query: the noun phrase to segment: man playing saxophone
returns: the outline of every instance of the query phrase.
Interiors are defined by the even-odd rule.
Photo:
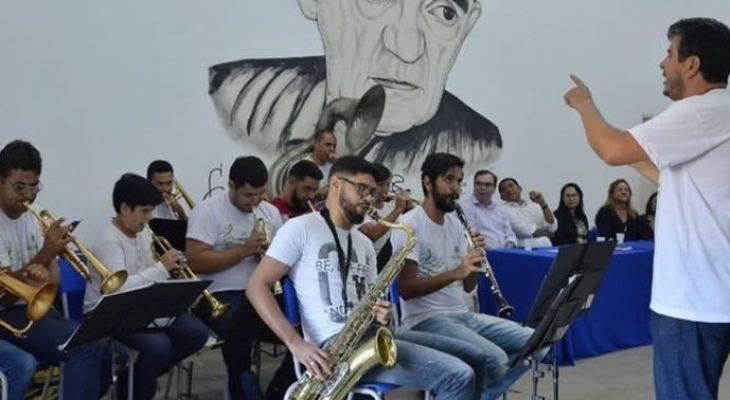
[[[362,221],[376,192],[372,165],[360,157],[343,156],[335,162],[328,178],[330,188],[324,209],[319,213],[312,213],[287,221],[274,239],[261,263],[249,281],[247,295],[260,316],[282,340],[298,360],[305,365],[311,375],[321,378],[331,375],[333,366],[331,355],[319,347],[337,336],[353,313],[369,294],[371,287],[376,280],[375,254],[370,240],[354,227]],[[394,367],[390,369],[377,366],[365,374],[364,380],[386,382],[431,391],[437,399],[472,399],[474,394],[474,374],[470,367],[457,358],[423,346],[396,339],[397,359]],[[304,335],[304,339],[284,316],[270,291],[270,286],[288,274],[297,292]],[[374,303],[371,311],[377,324],[387,325],[391,312],[391,303],[381,299]]]
[[[267,188],[268,171],[264,163],[257,157],[238,157],[232,164],[229,173],[228,191],[219,193],[198,204],[191,213],[188,225],[186,248],[188,264],[201,279],[209,279],[213,281],[209,289],[221,303],[230,304],[230,309],[220,318],[212,318],[210,306],[202,301],[197,313],[224,341],[222,353],[228,372],[228,388],[233,399],[260,399],[263,395],[257,377],[251,370],[251,348],[254,340],[276,340],[275,336],[258,317],[246,299],[245,288],[267,246],[265,229],[274,235],[283,223],[277,208],[262,200]],[[280,380],[287,380],[280,386],[284,386],[293,380],[291,363],[285,359],[270,387],[272,391],[279,390]]]
[[[153,257],[151,231],[146,228],[156,206],[163,202],[163,197],[151,182],[138,175],[128,173],[121,176],[114,185],[112,196],[115,217],[111,219],[97,236],[91,251],[109,271],[127,270],[128,276],[121,290],[132,289],[146,284],[170,279],[173,271],[179,267],[178,260],[181,255],[177,250],[169,250],[157,260]],[[183,314],[176,317],[172,324],[160,330],[118,334],[114,339],[139,352],[134,365],[134,389],[133,398],[139,400],[150,400],[155,396],[158,378],[179,362],[193,354],[204,346],[208,338],[208,330],[202,322],[190,314]],[[102,277],[95,271],[91,271],[92,280],[86,287],[84,303],[85,311],[89,311],[100,300]],[[118,384],[119,398],[127,398],[127,383]],[[121,380],[130,378],[123,374]]]
[[[17,140],[6,145],[0,152],[0,268],[8,268],[16,278],[34,286],[49,282],[59,283],[59,269],[56,258],[70,240],[68,226],[62,226],[62,220],[55,221],[44,233],[33,215],[27,211],[25,204],[34,202],[40,190],[41,155],[31,143]],[[36,322],[21,338],[4,329],[0,329],[0,339],[10,343],[37,358],[52,364],[64,363],[62,393],[65,400],[97,400],[101,395],[100,379],[102,370],[108,374],[109,369],[102,367],[102,356],[109,340],[105,339],[64,351],[58,348],[70,338],[78,324],[65,318],[56,309],[51,309],[45,317]],[[25,326],[27,322],[27,304],[4,291],[1,295],[0,319],[13,326]]]
[[[401,217],[401,222],[411,225],[418,235],[419,241],[407,258],[399,279],[404,327],[414,331],[434,334],[438,338],[429,345],[444,348],[439,343],[442,339],[457,340],[471,346],[472,350],[465,360],[476,370],[478,397],[484,400],[497,398],[529,367],[521,365],[508,371],[509,358],[518,353],[530,337],[533,330],[501,318],[469,312],[463,294],[474,289],[480,269],[477,265],[483,261],[484,253],[468,249],[463,225],[452,212],[461,190],[464,163],[459,157],[444,153],[435,153],[428,156],[422,166],[422,185],[425,196],[423,204]],[[391,240],[394,250],[406,239],[398,232],[394,232]],[[470,232],[479,246],[483,246],[484,240],[480,234]],[[482,360],[482,365],[475,365],[473,360]]]

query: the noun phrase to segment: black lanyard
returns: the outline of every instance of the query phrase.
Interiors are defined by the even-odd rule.
[[[352,255],[352,243],[351,234],[348,232],[348,247],[346,257],[342,248],[337,231],[330,217],[329,210],[324,206],[320,212],[320,213],[327,224],[334,237],[338,255],[339,270],[342,281],[342,298],[346,306],[347,304],[347,294],[346,290],[347,286],[347,281]]]

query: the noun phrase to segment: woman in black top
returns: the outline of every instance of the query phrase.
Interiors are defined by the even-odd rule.
[[[654,225],[656,210],[658,192],[654,192],[648,200],[645,209],[645,213],[637,218],[636,223],[638,236],[638,239],[645,240],[654,240]]]
[[[608,239],[616,239],[616,233],[625,233],[624,240],[637,240],[640,238],[637,230],[636,221],[638,214],[633,208],[631,204],[631,189],[627,182],[623,179],[618,179],[611,183],[608,190],[608,197],[604,205],[597,213],[595,220],[598,236]]]
[[[580,187],[574,183],[568,183],[562,187],[560,194],[560,199],[558,208],[553,212],[558,224],[557,230],[551,240],[554,245],[560,245],[582,243],[586,242],[589,228],[587,218],[584,212],[583,193]]]

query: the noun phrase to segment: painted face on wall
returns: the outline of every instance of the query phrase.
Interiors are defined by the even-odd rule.
[[[474,0],[299,0],[300,7],[307,18],[317,21],[324,45],[327,68],[327,101],[340,97],[358,98],[376,83],[382,85],[386,91],[385,111],[378,128],[381,135],[404,131],[428,121],[437,111],[445,86],[446,80],[465,38],[481,14],[481,5]]]

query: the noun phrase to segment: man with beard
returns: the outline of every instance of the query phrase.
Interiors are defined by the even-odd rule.
[[[419,240],[407,258],[399,279],[403,324],[406,329],[435,334],[442,338],[461,341],[471,346],[473,359],[485,360],[487,365],[484,373],[476,375],[478,398],[485,400],[496,398],[504,392],[529,368],[525,365],[519,365],[509,370],[508,365],[512,358],[517,355],[532,334],[532,329],[498,317],[469,312],[463,293],[474,289],[481,270],[478,265],[485,255],[477,250],[469,249],[462,224],[453,213],[462,186],[464,161],[456,156],[444,153],[435,153],[428,156],[422,166],[422,186],[425,196],[422,206],[402,216],[401,222],[413,227]],[[405,235],[396,230],[391,237],[393,248],[399,248],[405,241]],[[478,245],[483,245],[483,236],[472,232]]]
[[[719,382],[730,350],[730,259],[730,216],[728,205],[730,197],[730,95],[727,88],[730,71],[730,30],[724,23],[708,18],[690,18],[677,21],[668,28],[669,46],[666,57],[659,65],[665,78],[663,94],[676,102],[650,121],[626,131],[611,126],[602,116],[585,84],[573,75],[576,86],[565,95],[565,102],[580,114],[589,144],[598,156],[609,165],[631,165],[660,186],[657,203],[655,245],[651,307],[651,327],[654,345],[654,377],[657,400],[717,399]]]
[[[164,201],[155,207],[152,214],[153,218],[167,219],[185,221],[187,220],[187,215],[183,207],[172,193],[175,179],[172,165],[168,162],[164,160],[156,160],[149,164],[147,171],[147,178],[158,190],[162,195]]]
[[[289,221],[281,228],[249,282],[246,294],[264,321],[283,341],[298,360],[317,378],[332,374],[332,356],[319,347],[341,332],[346,322],[376,280],[375,254],[370,240],[354,227],[364,220],[364,215],[377,192],[371,164],[356,156],[344,156],[336,161],[329,177],[329,190],[325,207],[320,213],[312,213]],[[456,357],[397,338],[397,362],[392,369],[376,366],[367,373],[362,380],[390,383],[430,391],[436,399],[472,399],[474,395],[474,370]],[[300,304],[303,338],[288,321],[278,306],[269,288],[288,273],[292,281]],[[376,322],[380,325],[387,325],[391,312],[391,304],[383,299],[377,301],[372,310]]]
[[[280,195],[269,202],[278,209],[284,221],[289,219],[306,213],[310,210],[308,203],[314,201],[323,175],[320,169],[316,164],[308,160],[302,160],[291,166],[288,175],[284,192]]]

